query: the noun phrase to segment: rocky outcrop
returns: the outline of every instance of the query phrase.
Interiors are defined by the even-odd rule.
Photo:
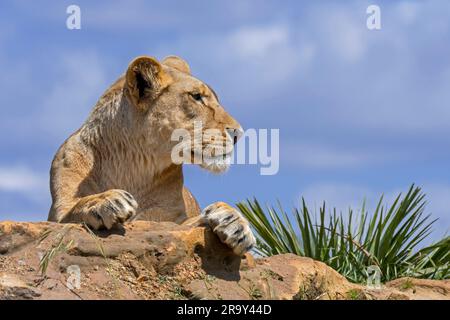
[[[371,289],[351,283],[335,271],[324,264],[311,259],[289,254],[257,259],[249,254],[243,257],[235,256],[208,228],[180,226],[172,223],[140,222],[127,223],[123,228],[111,231],[93,232],[80,225],[70,224],[63,225],[49,222],[33,223],[0,222],[0,299],[303,299],[450,299],[450,281],[399,279],[387,284],[381,289]]]

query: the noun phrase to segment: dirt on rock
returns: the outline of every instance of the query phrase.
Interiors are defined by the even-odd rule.
[[[81,225],[44,222],[34,223],[0,222],[0,299],[256,299],[296,299],[303,300],[336,299],[450,299],[450,280],[441,281],[404,278],[387,283],[380,289],[372,289],[349,282],[333,269],[320,262],[290,254],[255,259],[250,253],[240,258],[235,255],[206,227],[189,227],[167,222],[152,222],[136,221],[115,230],[94,232]]]

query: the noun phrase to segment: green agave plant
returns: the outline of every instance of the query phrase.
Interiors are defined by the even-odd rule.
[[[363,203],[361,214],[356,214],[350,209],[346,216],[334,209],[327,215],[325,202],[317,214],[310,211],[303,198],[300,209],[294,209],[291,218],[278,203],[278,210],[268,206],[265,211],[256,199],[237,204],[238,208],[251,223],[257,238],[256,253],[265,256],[286,253],[291,253],[312,258],[324,262],[354,282],[365,282],[368,276],[367,271],[369,266],[375,266],[380,270],[382,282],[406,276],[435,279],[448,279],[450,275],[450,236],[432,245],[420,248],[421,244],[429,235],[436,220],[431,220],[429,215],[424,215],[425,197],[420,188],[412,185],[405,195],[400,194],[388,208],[383,205],[383,196],[381,197],[375,210],[370,216]]]

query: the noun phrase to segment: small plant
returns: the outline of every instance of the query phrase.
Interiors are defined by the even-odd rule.
[[[320,300],[323,296],[328,295],[326,288],[326,284],[320,278],[314,277],[309,277],[304,280],[300,286],[299,290],[295,296],[294,295],[294,300]]]
[[[255,286],[251,286],[249,290],[249,294],[252,299],[255,300],[259,299],[263,297],[261,290]]]
[[[159,284],[163,284],[167,282],[168,280],[167,276],[165,275],[158,274],[158,282]]]
[[[269,269],[264,269],[261,273],[260,275],[264,278],[268,278],[273,279],[280,281],[284,281],[284,277],[279,274]]]
[[[43,231],[40,235],[38,239],[38,244],[42,243],[44,240],[48,238],[48,237],[52,232],[52,230],[51,229],[47,229]]]
[[[360,290],[354,289],[352,289],[347,292],[347,298],[350,300],[362,300],[364,299],[364,295]]]
[[[180,298],[183,294],[183,291],[181,287],[177,286],[174,286],[174,293],[176,296],[180,296]]]
[[[173,287],[173,298],[179,300],[184,299],[188,299],[190,295],[184,288],[176,284],[174,284]]]
[[[83,227],[88,233],[94,241],[100,253],[106,264],[106,266],[105,270],[112,279],[112,283],[116,296],[120,298],[121,296],[120,289],[119,291],[120,285],[120,276],[118,276],[114,270],[114,266],[110,259],[108,257],[102,242],[100,238],[96,235],[86,223],[83,223]]]
[[[64,242],[65,235],[66,235],[68,230],[65,226],[62,231],[57,235],[58,241],[47,251],[46,251],[40,260],[39,269],[42,275],[46,274],[48,267],[50,263],[54,257],[61,253],[67,252],[71,248],[73,244],[73,240],[69,240],[68,242]],[[46,239],[50,235],[51,231],[45,231],[41,235],[38,242],[40,243]]]
[[[328,215],[325,203],[319,209],[319,214],[312,214],[303,198],[300,209],[295,208],[290,218],[279,203],[278,208],[268,207],[264,211],[256,199],[236,205],[249,221],[254,229],[257,240],[256,253],[265,256],[286,253],[292,253],[324,262],[354,282],[363,283],[367,280],[367,267],[375,265],[381,270],[381,281],[387,281],[401,277],[411,277],[437,279],[448,279],[450,275],[450,236],[430,246],[419,248],[422,241],[428,237],[436,220],[431,220],[429,215],[424,214],[425,196],[418,187],[412,185],[405,195],[400,194],[389,207],[385,207],[382,195],[374,212],[370,216],[363,202],[361,214],[356,215],[351,208],[346,216],[333,209]]]
[[[412,290],[415,291],[415,286],[413,282],[410,278],[408,278],[401,284],[400,289],[400,290],[405,291],[410,289],[414,289]]]
[[[257,300],[263,297],[263,295],[261,291],[255,284],[252,280],[245,278],[245,280],[247,280],[249,284],[248,290],[245,286],[241,285],[239,281],[237,283],[238,286],[247,293],[252,300]]]
[[[100,239],[99,238],[91,229],[86,223],[82,223],[84,228],[89,234],[95,242],[96,245],[105,261],[108,263],[108,259],[103,245]]]

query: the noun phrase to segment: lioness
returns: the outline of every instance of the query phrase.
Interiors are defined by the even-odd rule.
[[[240,255],[251,249],[255,240],[248,223],[238,211],[223,202],[214,203],[204,209],[201,216],[197,201],[183,185],[182,164],[174,164],[171,158],[171,152],[176,142],[171,141],[172,131],[181,128],[193,133],[195,121],[201,121],[204,129],[219,129],[221,134],[202,142],[203,149],[215,143],[235,142],[243,132],[238,122],[229,115],[219,103],[217,95],[209,86],[192,76],[187,62],[177,56],[170,56],[159,62],[152,57],[142,56],[132,60],[126,72],[103,95],[96,104],[87,120],[78,131],[71,135],[57,151],[51,166],[51,184],[52,204],[47,220],[65,223],[85,223],[95,229],[110,228],[131,220],[171,221],[180,224],[200,220],[208,223],[223,243],[227,244],[235,253]],[[229,167],[223,159],[227,154],[212,155],[207,161],[199,165],[212,172],[223,172]]]

